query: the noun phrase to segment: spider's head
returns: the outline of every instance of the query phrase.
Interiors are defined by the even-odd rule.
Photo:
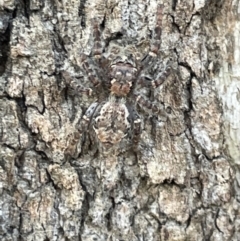
[[[112,62],[111,66],[111,70],[110,74],[111,80],[111,87],[110,89],[111,93],[117,96],[127,96],[130,91],[134,81],[136,77],[137,70],[135,62],[133,59],[126,56],[120,57],[119,56]]]

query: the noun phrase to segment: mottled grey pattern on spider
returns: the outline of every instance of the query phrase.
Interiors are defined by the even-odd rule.
[[[161,111],[158,107],[149,100],[141,95],[136,89],[143,87],[155,88],[162,84],[171,72],[171,68],[167,67],[156,79],[147,80],[143,73],[145,69],[149,67],[153,63],[157,56],[161,41],[161,29],[163,13],[163,7],[159,4],[156,14],[156,25],[153,32],[150,49],[147,55],[142,59],[138,59],[130,50],[131,46],[119,47],[116,45],[108,52],[107,58],[101,43],[101,37],[100,26],[96,18],[92,20],[93,29],[93,34],[94,44],[91,56],[87,56],[81,52],[81,59],[82,67],[93,86],[93,90],[85,87],[75,82],[70,85],[78,92],[84,92],[91,96],[92,91],[97,91],[100,97],[105,92],[105,99],[91,104],[82,119],[80,127],[82,133],[91,127],[95,134],[95,138],[98,143],[101,150],[105,151],[112,147],[120,146],[121,142],[128,137],[131,145],[136,147],[141,134],[141,119],[136,110],[136,105],[144,109],[147,109],[155,114]]]

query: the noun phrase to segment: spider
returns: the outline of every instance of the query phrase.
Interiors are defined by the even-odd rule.
[[[144,109],[150,109],[154,114],[160,111],[157,106],[138,93],[137,89],[140,87],[146,87],[155,88],[162,84],[170,73],[170,66],[155,79],[150,81],[146,79],[142,73],[146,65],[152,64],[157,55],[160,45],[162,18],[163,14],[162,12],[163,8],[160,4],[157,8],[156,24],[153,35],[149,53],[140,61],[130,52],[130,47],[120,48],[114,47],[108,57],[105,57],[101,42],[101,35],[99,26],[96,19],[93,19],[93,32],[94,44],[92,52],[89,57],[81,53],[82,68],[86,73],[95,90],[99,95],[99,100],[91,104],[83,117],[80,129],[81,132],[91,129],[95,136],[101,150],[106,151],[113,147],[121,148],[121,144],[126,138],[130,140],[133,145],[137,145],[139,139],[141,134],[141,119],[136,109],[136,105]],[[84,92],[88,95],[91,95],[93,90],[76,83],[72,82],[73,88],[78,92]]]

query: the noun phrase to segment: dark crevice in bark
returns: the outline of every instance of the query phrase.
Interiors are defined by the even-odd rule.
[[[39,91],[38,94],[41,100],[43,108],[42,107],[42,112],[40,109],[39,112],[42,116],[43,115],[44,115],[46,108],[45,102],[44,99],[44,93]]]
[[[186,222],[186,223],[185,232],[191,224],[191,222],[193,214],[191,213],[189,216],[189,217]]]
[[[106,20],[106,16],[105,14],[100,25],[100,29],[103,31],[105,28]]]
[[[178,0],[172,0],[172,10],[175,11],[176,9],[177,4]]]
[[[90,204],[93,200],[93,196],[88,192],[87,185],[85,185],[83,180],[82,179],[82,175],[81,171],[77,173],[79,178],[78,179],[82,188],[85,193],[85,197],[82,203],[82,215],[80,228],[81,232],[79,233],[83,233],[84,225],[85,223],[88,219],[88,213],[90,208]]]
[[[201,147],[202,152],[201,156],[202,155],[207,161],[212,162],[213,160],[214,159],[209,156],[208,155],[205,150],[206,149],[202,149]]]
[[[80,1],[79,10],[79,15],[81,18],[81,23],[80,23],[83,28],[87,27],[86,26],[86,16],[85,9],[85,5],[87,1],[88,0],[82,0]]]
[[[19,97],[13,98],[16,102],[19,108],[19,114],[18,112],[20,120],[23,121],[25,120],[25,116],[24,116],[26,112],[27,108],[26,104],[25,103],[26,100],[24,94],[22,98]]]
[[[44,240],[45,241],[50,241],[50,239],[46,237]],[[46,232],[46,231],[45,230],[45,232]]]
[[[5,143],[2,144],[3,146],[15,151],[16,149],[10,145]]]
[[[37,150],[35,145],[34,151],[41,156],[42,159],[46,161],[44,162],[46,162],[50,161],[49,157],[47,155],[44,151],[38,150]]]
[[[108,48],[109,45],[111,41],[118,40],[122,40],[124,35],[122,32],[117,32],[113,34],[109,37],[105,39],[105,47],[103,52],[105,52],[105,49]]]
[[[7,61],[8,63],[8,58],[10,50],[10,45],[9,45],[12,27],[12,17],[15,16],[16,11],[10,12],[6,11],[2,10],[4,11],[0,11],[0,17],[1,25],[2,25],[0,29],[0,47],[1,45],[0,52],[0,76],[5,72]]]
[[[184,28],[183,33],[185,36],[190,37],[192,36],[190,35],[191,36],[187,35],[186,36],[186,32],[189,26],[191,26],[193,17],[196,16],[200,16],[200,14],[201,13],[197,12],[193,14],[192,14],[190,19],[189,22],[187,22]]]
[[[215,215],[214,222],[215,226],[220,233],[223,233],[218,226],[217,221],[219,215],[220,209],[217,209],[217,211]]]
[[[15,158],[15,162],[14,163],[16,167],[17,167],[19,172],[21,172],[24,165],[25,159],[25,151],[23,151]]]
[[[24,217],[22,216],[24,216],[22,212],[20,210],[19,215],[19,228],[18,226],[19,234],[19,240],[22,241],[24,240],[22,236],[23,236],[22,233],[23,233],[22,230],[23,223]]]
[[[46,171],[46,175],[47,173],[48,180],[47,184],[51,184],[55,191],[56,191],[56,195],[59,196],[59,193],[62,189],[57,186],[54,181],[52,177],[50,172],[49,172],[47,168],[45,169]],[[56,201],[54,205],[55,210],[59,213],[59,217],[60,215],[59,211],[58,206]]]
[[[38,108],[39,107],[32,104],[30,104],[26,106],[28,107],[26,108],[32,108],[36,110],[38,110],[36,111],[40,114],[42,114],[42,111]]]
[[[112,229],[111,216],[112,216],[111,213],[111,208],[108,213],[105,215],[105,219],[107,224],[106,224],[108,231],[111,231]]]
[[[26,95],[22,94],[23,97],[22,98],[18,97],[10,97],[6,92],[6,96],[8,100],[13,100],[15,101],[17,105],[17,109],[16,111],[19,122],[19,126],[18,129],[21,129],[27,133],[28,133],[29,139],[29,143],[28,148],[32,148],[34,145],[34,140],[37,135],[36,133],[32,133],[32,131],[28,126],[25,121],[26,114],[27,108],[29,106],[26,106],[25,101],[25,96]],[[20,132],[18,136],[19,144],[19,149],[21,150],[20,134]]]
[[[185,111],[184,112],[184,118],[185,124],[187,128],[188,132],[187,133],[185,129],[186,136],[188,139],[191,146],[191,149],[193,156],[196,156],[197,150],[196,152],[197,147],[202,150],[202,154],[203,152],[205,156],[206,154],[206,153],[198,144],[195,140],[194,138],[194,134],[192,132],[192,126],[191,115],[192,111],[194,111],[192,100],[192,79],[195,78],[198,80],[198,78],[195,73],[189,65],[188,63],[184,62],[178,62],[179,66],[183,66],[184,67],[189,71],[190,75],[190,79],[188,83],[187,84],[187,91],[189,95],[188,99],[188,103],[189,109]],[[201,85],[200,86],[201,88]]]
[[[24,13],[24,15],[29,21],[30,11],[30,0],[22,0]]]
[[[186,62],[179,62],[179,64],[178,62],[179,66],[183,66],[183,67],[187,68],[191,75],[191,80],[194,76],[197,80],[198,79],[196,73],[192,70],[191,66],[188,66],[190,65]]]
[[[54,31],[56,34],[56,39],[55,37],[53,41],[54,53],[56,56],[55,60],[61,60],[62,63],[64,59],[67,58],[67,54],[68,52],[65,47],[65,41],[62,37],[57,29],[55,27]]]
[[[181,33],[180,27],[175,21],[175,16],[170,14],[169,16],[172,18],[172,23],[173,29],[175,29],[179,32],[177,33]]]

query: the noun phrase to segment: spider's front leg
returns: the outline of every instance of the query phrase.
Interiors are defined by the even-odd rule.
[[[80,62],[83,69],[87,75],[94,88],[98,89],[102,87],[102,83],[99,79],[104,79],[104,71],[106,71],[106,67],[108,66],[108,60],[104,57],[103,52],[103,47],[101,43],[101,35],[100,26],[99,22],[97,18],[93,18],[91,22],[93,27],[92,35],[93,41],[94,42],[92,50],[90,56],[86,56],[88,55],[82,53],[80,58]]]
[[[89,96],[93,95],[92,94],[92,89],[90,88],[85,87],[79,83],[78,83],[77,79],[70,75],[71,74],[65,71],[64,72],[63,70],[62,75],[66,82],[70,87],[73,92],[77,94],[80,93],[84,93]]]
[[[101,86],[101,82],[98,77],[98,74],[95,68],[92,67],[92,64],[89,57],[87,55],[83,54],[82,54],[80,59],[81,65],[88,77],[88,78],[92,84],[95,88],[99,88]]]
[[[97,18],[93,18],[92,20],[93,30],[93,37],[94,43],[92,52],[92,56],[96,59],[101,59],[102,57],[103,48],[101,42],[101,35],[100,26],[98,22],[98,19]]]
[[[143,64],[148,63],[152,64],[153,60],[157,57],[158,52],[160,48],[161,42],[162,27],[163,9],[163,4],[162,6],[161,4],[157,6],[156,18],[156,22],[155,27],[152,34],[152,40],[148,54],[143,58],[142,62]]]
[[[101,33],[99,19],[95,18],[92,19],[93,32],[92,34],[94,43],[93,46],[93,47],[91,54],[92,58],[93,56],[93,61],[100,67],[98,71],[103,75],[104,71],[106,71],[107,68],[108,70],[109,60],[104,56],[103,51],[104,53],[104,47],[102,43]]]
[[[157,56],[158,51],[160,47],[161,41],[162,26],[163,10],[163,5],[158,5],[157,9],[156,18],[156,23],[153,36],[153,41],[151,45],[149,55],[154,56],[154,57]]]

